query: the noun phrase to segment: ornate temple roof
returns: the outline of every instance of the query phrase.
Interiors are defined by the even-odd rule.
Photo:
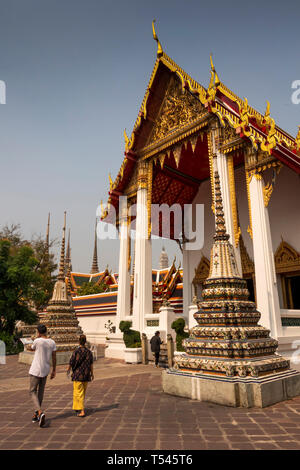
[[[148,138],[153,129],[155,117],[160,109],[165,93],[172,76],[181,84],[182,91],[187,91],[188,95],[201,104],[203,111],[203,117],[216,116],[222,126],[229,125],[238,138],[250,141],[255,149],[265,152],[300,174],[300,128],[296,139],[279,127],[271,116],[268,102],[264,116],[249,105],[247,99],[243,100],[228,88],[225,84],[221,82],[211,58],[211,76],[209,85],[207,89],[192,78],[164,52],[156,34],[153,23],[153,36],[157,43],[157,56],[151,76],[135,123],[129,139],[124,131],[125,141],[125,156],[117,176],[114,181],[110,178],[110,186],[108,204],[107,208],[102,207],[102,219],[106,219],[111,203],[117,208],[119,195],[123,193],[125,188],[134,175],[137,160],[148,158],[155,154],[158,142],[149,145]],[[172,145],[176,141],[171,139],[168,135],[168,146]],[[190,180],[192,185],[192,179],[190,174]]]

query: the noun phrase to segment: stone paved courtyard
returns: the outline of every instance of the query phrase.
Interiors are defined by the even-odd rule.
[[[109,449],[114,450],[129,449],[161,450],[224,449],[300,449],[300,398],[295,399],[263,409],[234,409],[166,395],[161,392],[161,370],[156,369],[151,365],[130,365],[100,357],[95,364],[95,381],[89,385],[86,403],[88,416],[83,419],[74,416],[72,409],[72,384],[66,379],[65,366],[59,366],[56,380],[47,383],[44,405],[47,419],[46,427],[40,429],[37,424],[31,422],[32,406],[28,391],[28,366],[18,364],[15,356],[7,358],[7,365],[0,365],[0,449]]]

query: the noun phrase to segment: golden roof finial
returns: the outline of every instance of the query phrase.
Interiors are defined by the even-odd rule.
[[[109,177],[110,191],[111,191],[113,186],[113,182],[110,172],[108,176]]]
[[[157,57],[159,57],[163,54],[163,50],[160,42],[156,33],[155,29],[154,24],[156,20],[154,19],[152,22],[153,38],[157,43]]]
[[[266,110],[264,116],[264,121],[265,125],[271,125],[270,108],[270,103],[268,100],[267,103]]]
[[[213,73],[214,79],[214,86],[217,87],[219,86],[220,82],[219,78],[214,65],[212,57],[212,52],[210,55],[211,71]]]
[[[266,118],[270,116],[270,103],[271,102],[267,101],[267,105],[264,117]]]
[[[211,69],[214,73],[215,72],[215,68],[213,63],[212,54],[213,53],[210,53],[210,57]]]
[[[126,151],[128,149],[129,141],[129,139],[126,132],[126,127],[124,130],[125,147]]]

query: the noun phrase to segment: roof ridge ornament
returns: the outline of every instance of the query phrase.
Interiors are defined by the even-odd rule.
[[[153,38],[157,43],[157,57],[159,58],[163,55],[163,51],[162,47],[155,30],[154,23],[156,22],[155,18],[152,22]]]
[[[221,82],[220,81],[214,65],[213,62],[212,57],[212,53],[210,53],[210,57],[211,69],[212,73],[213,71],[214,77],[214,86],[217,87],[219,86]]]
[[[270,117],[270,103],[271,102],[267,101],[266,111],[265,112],[264,117],[267,123],[268,121],[269,123]]]
[[[211,72],[211,76],[209,85],[207,90],[205,102],[203,103],[206,107],[210,107],[212,103],[214,103],[216,95],[217,89],[221,83],[212,60],[212,52],[210,55]]]
[[[261,144],[261,148],[263,151],[267,151],[270,155],[271,153],[273,148],[275,148],[277,144],[276,128],[275,121],[273,118],[270,118],[270,126],[265,142],[262,142]]]

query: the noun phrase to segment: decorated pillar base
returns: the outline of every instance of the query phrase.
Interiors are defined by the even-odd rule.
[[[194,374],[180,370],[169,369],[163,372],[162,377],[163,391],[168,394],[187,398],[205,402],[209,402],[225,406],[249,408],[254,407],[263,408],[288,399],[298,396],[300,393],[300,373],[294,370],[289,370],[268,375],[264,377],[219,377],[214,375],[210,376],[206,374]]]
[[[71,358],[72,351],[57,351],[56,354],[56,364],[59,365],[69,364],[70,356]],[[19,353],[18,362],[24,364],[31,365],[33,360],[34,354],[34,352],[26,351],[22,351],[24,352]]]
[[[105,357],[108,358],[112,358],[124,360],[124,356],[125,346],[123,339],[123,335],[120,331],[120,333],[111,334],[106,341]]]

